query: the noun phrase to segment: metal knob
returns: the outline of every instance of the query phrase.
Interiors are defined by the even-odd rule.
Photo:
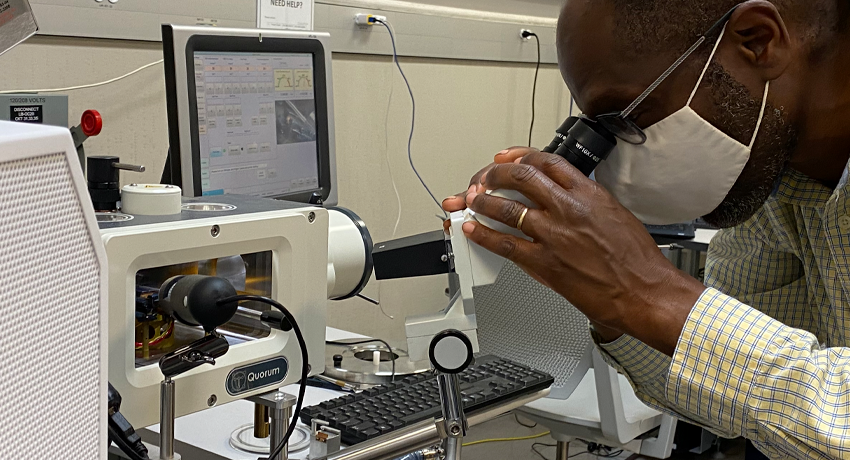
[[[463,332],[456,330],[447,330],[437,334],[432,340],[429,349],[429,357],[431,362],[437,370],[443,373],[450,374],[457,374],[462,372],[473,362],[473,347],[471,341]]]

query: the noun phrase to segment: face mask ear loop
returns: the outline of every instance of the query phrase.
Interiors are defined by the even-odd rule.
[[[699,79],[690,96],[686,105],[689,108],[710,65],[720,44],[725,33],[726,27],[728,25],[728,21],[724,26],[717,40],[709,57],[708,61],[701,74]]]
[[[754,145],[762,123],[766,108],[767,101],[767,97],[769,92],[769,88],[770,80],[765,85],[763,100],[759,117],[752,139],[749,145],[749,148],[751,151]]]

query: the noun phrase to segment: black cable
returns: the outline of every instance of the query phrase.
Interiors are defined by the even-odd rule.
[[[252,301],[264,303],[278,309],[284,315],[291,325],[299,344],[302,357],[302,361],[301,378],[299,384],[298,399],[293,414],[292,420],[281,442],[274,449],[271,453],[268,458],[275,458],[284,449],[296,427],[299,419],[304,399],[309,373],[308,352],[306,342],[299,326],[293,314],[281,304],[274,300],[266,297],[253,295],[237,295],[217,301],[218,305],[236,302]]]
[[[604,446],[603,445],[604,450],[609,453],[603,454],[596,454],[598,457],[603,458],[613,458],[617,457],[623,453],[625,451],[622,449],[612,452],[610,447]]]
[[[391,375],[391,382],[394,382],[394,380],[396,373],[395,355],[391,346],[385,341],[381,339],[369,339],[365,340],[353,342],[331,341],[326,341],[326,344],[335,345],[345,346],[350,345],[357,345],[369,343],[379,342],[383,344],[387,349],[390,355],[392,368]]]
[[[539,451],[537,450],[536,446],[549,447],[556,447],[556,444],[534,443],[533,443],[531,447],[532,451],[534,452],[544,460],[549,460],[548,458]]]
[[[132,460],[150,460],[149,456],[146,453],[146,448],[143,453],[140,451],[125,438],[117,427],[110,423],[108,423],[108,441],[113,443],[126,455]]]
[[[535,428],[538,424],[539,423],[535,423],[532,425],[527,425],[521,422],[519,419],[517,414],[514,414],[515,421],[520,425],[527,428]]]
[[[539,71],[541,66],[541,47],[539,38],[534,32],[527,32],[528,37],[534,37],[537,43],[537,61],[533,85],[532,102],[532,114],[529,132],[528,147],[532,147],[532,137],[536,114],[536,91],[538,80]]]
[[[449,217],[442,208],[442,204],[437,199],[425,182],[414,165],[412,157],[412,142],[415,126],[416,102],[411,87],[407,78],[399,63],[395,37],[393,30],[389,23],[375,18],[375,22],[382,24],[386,28],[390,35],[393,51],[393,59],[405,83],[409,93],[412,105],[412,112],[411,127],[408,142],[408,157],[411,168],[432,199],[444,214],[444,218]]]

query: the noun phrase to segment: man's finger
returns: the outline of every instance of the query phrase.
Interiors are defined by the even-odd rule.
[[[444,211],[451,213],[452,212],[460,211],[466,208],[465,197],[466,193],[447,198],[443,201],[441,205]]]
[[[463,224],[463,232],[468,239],[488,250],[498,255],[508,259],[520,265],[533,267],[538,258],[536,254],[537,250],[537,246],[533,243],[523,239],[497,232],[479,223],[471,222],[467,222]]]
[[[502,164],[511,163],[527,155],[538,151],[537,149],[525,147],[520,147],[516,146],[504,150],[498,153],[494,158],[494,162],[497,164]]]
[[[476,212],[502,223],[512,228],[518,228],[520,219],[522,219],[522,225],[520,229],[526,235],[536,240],[541,236],[539,229],[543,216],[540,210],[526,208],[524,204],[511,200],[486,194],[477,194],[474,199],[470,208]]]
[[[467,194],[478,192],[482,190],[481,184],[470,185],[468,190],[464,192],[448,198],[444,199],[441,205],[444,211],[449,212],[449,213],[463,210],[467,208],[466,201]]]
[[[510,163],[512,164],[495,165],[482,179],[482,183],[487,190],[515,190],[543,208],[549,208],[552,203],[553,195],[559,195],[558,191],[561,187],[535,167],[528,165]]]
[[[537,152],[526,155],[520,159],[520,163],[534,167],[542,172],[567,191],[579,181],[588,179],[581,172],[562,157],[557,155],[540,152]]]

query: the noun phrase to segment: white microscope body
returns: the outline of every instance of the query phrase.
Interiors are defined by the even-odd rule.
[[[427,360],[430,342],[436,334],[448,329],[456,329],[466,334],[472,343],[475,352],[479,352],[473,288],[494,284],[507,260],[487,250],[466,238],[461,226],[466,222],[474,221],[501,232],[528,239],[522,232],[467,209],[450,214],[451,223],[449,239],[451,251],[448,255],[459,281],[459,290],[452,298],[448,307],[437,313],[406,318],[406,332],[410,358],[415,361]],[[520,201],[530,208],[535,206],[526,198],[514,191],[487,192],[496,196]]]

